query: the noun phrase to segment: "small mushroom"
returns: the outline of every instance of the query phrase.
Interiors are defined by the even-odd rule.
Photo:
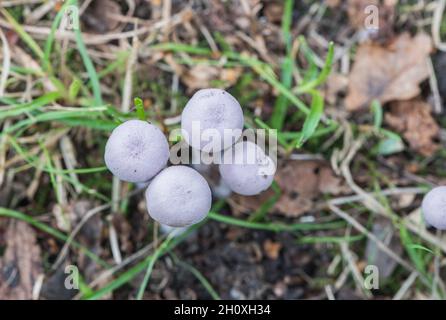
[[[117,177],[122,180],[130,182],[147,182],[166,166],[169,156],[169,145],[166,138],[160,129],[153,125],[147,122],[139,120],[130,120],[123,123],[114,129],[106,144],[104,157],[105,163],[109,170]]]
[[[430,225],[440,230],[446,230],[446,186],[441,186],[433,189],[426,194],[422,202],[422,212],[424,216],[426,222]]]
[[[179,165],[169,167],[160,172],[151,182],[145,193],[146,202],[149,215],[155,220],[162,224],[174,227],[185,227],[199,222],[205,218],[211,208],[212,198],[210,187],[204,178],[198,172],[191,168],[186,166]]]
[[[239,103],[234,97],[224,90],[218,89],[203,89],[196,92],[186,105],[182,113],[181,120],[181,125],[183,137],[188,144],[194,148],[210,153],[219,151],[230,147],[238,140],[242,133],[244,122],[243,112]]]
[[[276,168],[274,161],[258,146],[254,143],[249,141],[243,141],[235,144],[232,148],[225,151],[222,162],[219,166],[219,172],[224,181],[233,192],[247,196],[256,195],[269,188],[273,181]]]

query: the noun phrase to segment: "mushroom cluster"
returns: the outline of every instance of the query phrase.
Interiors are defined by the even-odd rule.
[[[155,220],[170,227],[185,227],[199,222],[205,218],[210,210],[212,201],[212,192],[206,179],[198,172],[190,167],[183,165],[167,166],[170,154],[168,141],[162,131],[154,125],[142,120],[128,120],[114,129],[106,144],[104,158],[107,168],[121,180],[135,183],[139,186],[146,187],[145,196],[149,215]],[[244,120],[242,109],[238,101],[226,91],[219,89],[203,89],[196,92],[186,105],[181,115],[181,126],[183,139],[191,148],[207,153],[220,153],[224,160],[219,166],[219,172],[224,183],[234,192],[244,195],[255,195],[265,190],[271,185],[276,168],[275,162],[258,146],[251,141],[241,141]]]

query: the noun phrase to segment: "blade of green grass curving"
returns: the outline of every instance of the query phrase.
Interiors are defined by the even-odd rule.
[[[290,31],[292,19],[293,11],[294,0],[286,0],[284,6],[284,11],[282,17],[282,34],[285,41],[286,49],[286,56],[285,56],[281,66],[281,81],[284,86],[289,89],[292,83],[293,67],[294,67],[292,55],[291,44],[291,36]],[[282,130],[288,107],[288,100],[285,95],[281,94],[276,100],[273,112],[270,123],[272,128],[274,128],[278,130]]]

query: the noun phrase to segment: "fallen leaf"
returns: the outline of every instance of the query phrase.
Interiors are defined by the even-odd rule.
[[[368,265],[373,265],[377,267],[379,271],[379,275],[380,279],[386,279],[391,275],[397,266],[397,262],[378,247],[375,242],[368,239],[366,247],[365,255]],[[394,230],[392,224],[389,220],[381,219],[377,219],[372,227],[372,234],[388,246],[390,250],[398,255],[402,255],[403,249],[399,240],[394,234]]]
[[[332,73],[328,78],[325,87],[325,92],[324,97],[327,102],[331,104],[335,104],[337,100],[338,95],[346,91],[348,87],[348,77],[342,74],[338,73]]]
[[[104,33],[110,31],[114,29],[119,25],[119,21],[112,16],[121,14],[121,10],[120,6],[117,2],[108,0],[94,0],[88,7],[86,11],[82,15],[82,19],[85,23],[89,29],[98,33]]]
[[[395,8],[396,2],[393,0],[386,0],[382,1],[376,0],[347,0],[347,12],[349,19],[350,25],[357,30],[364,30],[368,38],[383,43],[393,38],[394,34],[393,28],[395,19]]]
[[[350,25],[356,29],[364,28],[366,19],[368,15],[365,11],[368,6],[379,6],[379,0],[347,0],[347,12],[349,20]]]
[[[273,260],[276,260],[279,256],[280,251],[282,247],[281,243],[279,242],[274,242],[269,239],[267,239],[263,244],[263,248],[267,257]]]
[[[268,20],[272,23],[279,23],[282,21],[283,13],[283,7],[284,7],[283,3],[273,2],[265,4],[264,13]]]
[[[325,193],[335,195],[346,191],[341,179],[335,176],[330,166],[325,161],[295,161],[293,160],[286,163],[279,171],[276,177],[276,180],[283,193],[276,205],[278,212],[291,217],[295,217],[311,210],[314,206],[316,198],[320,195]]]
[[[282,192],[272,211],[288,217],[297,217],[312,210],[318,197],[322,194],[338,195],[349,191],[341,178],[335,176],[331,168],[326,162],[314,160],[310,161],[305,161],[289,160],[278,168],[275,179]],[[251,197],[245,197],[238,195],[233,195],[229,202],[235,216],[239,215],[243,213],[255,211],[263,203],[275,195],[274,191],[271,188],[257,196]]]
[[[28,300],[32,299],[33,288],[37,278],[42,272],[41,250],[36,241],[35,231],[23,221],[12,220],[6,232],[6,237],[7,241],[5,253],[0,260],[0,300]]]
[[[198,64],[180,74],[181,81],[185,83],[189,90],[193,91],[198,89],[215,86],[215,82],[219,81],[223,82],[223,87],[228,87],[236,83],[239,78],[241,74],[242,70],[241,68],[221,68],[205,64]]]
[[[335,8],[339,6],[341,4],[341,0],[326,0],[326,5],[331,8]]]
[[[414,99],[407,101],[401,101],[395,102],[390,105],[390,112],[385,113],[385,122],[395,130],[402,134],[409,144],[410,148],[425,156],[431,156],[440,146],[433,140],[438,137],[440,129],[431,114],[431,109],[430,105],[419,99]]]
[[[407,33],[403,33],[387,46],[383,46],[371,43],[362,44],[358,49],[355,62],[349,77],[349,91],[346,100],[346,108],[351,111],[357,110],[368,107],[374,99],[379,100],[382,104],[393,100],[407,100],[416,97],[420,92],[419,84],[429,77],[429,72],[427,61],[432,48],[431,38],[422,32],[413,38]]]

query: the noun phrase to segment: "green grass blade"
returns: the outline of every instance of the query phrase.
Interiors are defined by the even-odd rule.
[[[383,119],[383,112],[382,107],[379,101],[377,100],[373,100],[371,104],[371,108],[374,116],[374,128],[378,133],[381,128]]]
[[[241,227],[252,229],[263,230],[276,232],[289,231],[287,232],[298,231],[325,230],[337,229],[345,226],[345,222],[341,221],[330,222],[326,223],[298,223],[292,224],[268,223],[264,223],[252,222],[239,219],[224,215],[219,214],[215,212],[210,212],[208,216],[211,219],[224,223]]]
[[[41,122],[55,121],[75,117],[81,117],[90,118],[95,117],[102,116],[104,111],[108,109],[105,107],[93,107],[91,108],[79,108],[79,111],[68,110],[68,111],[63,110],[59,111],[54,111],[42,113],[35,116],[31,118],[25,119],[11,126],[6,130],[3,131],[0,135],[7,134],[15,131],[22,128]]]
[[[20,115],[26,112],[31,112],[49,104],[56,101],[61,95],[57,92],[51,92],[41,96],[33,101],[29,103],[25,103],[20,105],[14,105],[10,107],[0,109],[0,120],[3,119]]]
[[[320,73],[317,78],[304,84],[296,89],[296,94],[301,94],[309,91],[315,88],[324,82],[325,82],[331,71],[334,55],[334,44],[335,43],[331,42],[329,44],[327,56],[323,67]]]
[[[152,254],[144,260],[134,266],[123,273],[104,287],[94,292],[93,294],[84,296],[82,297],[83,299],[96,300],[124,285],[133,279],[139,274],[146,269],[148,265],[152,259]],[[203,225],[204,221],[188,228],[185,232],[178,236],[172,239],[169,243],[159,254],[161,256],[173,249],[175,247],[183,241],[194,231]]]
[[[214,300],[221,300],[220,296],[219,295],[212,286],[209,282],[203,275],[200,271],[193,266],[183,261],[179,260],[177,256],[173,254],[171,255],[175,258],[175,262],[185,269],[193,274],[203,286]]]
[[[66,11],[66,8],[74,3],[74,0],[68,0],[68,1],[64,3],[60,10],[57,14],[51,26],[50,34],[49,34],[44,47],[44,53],[42,58],[44,67],[44,70],[51,72],[52,67],[51,64],[50,59],[52,48],[55,38],[55,34],[58,27]]]
[[[4,15],[7,21],[11,24],[13,28],[19,36],[39,59],[43,58],[44,54],[42,50],[39,46],[34,40],[14,18],[6,9],[2,8],[0,8],[0,12]]]
[[[103,104],[102,97],[99,80],[98,75],[92,62],[88,54],[87,49],[83,40],[82,35],[80,28],[74,29],[76,43],[83,62],[89,76],[91,82],[95,103],[96,106],[99,106]],[[79,24],[79,17],[73,17],[78,20],[74,22]],[[77,0],[74,2],[77,7]]]
[[[82,85],[82,83],[79,79],[75,78],[71,84],[68,91],[68,95],[69,101],[75,101],[75,100],[78,95]]]
[[[146,272],[143,280],[137,294],[136,298],[137,300],[141,300],[146,289],[155,263],[160,256],[162,252],[164,252],[168,246],[172,239],[173,235],[172,234],[165,240],[164,240],[162,244],[155,250],[154,254],[150,257]]]
[[[302,129],[301,135],[296,145],[297,148],[300,148],[315,132],[323,114],[324,106],[324,101],[322,96],[317,90],[311,90],[312,98],[312,103],[310,112],[307,116]]]
[[[141,98],[138,97],[134,99],[134,103],[136,108],[136,112],[137,118],[143,121],[145,121],[147,120],[144,108],[143,102]]]
[[[284,6],[284,12],[282,18],[282,33],[285,41],[286,49],[286,55],[282,63],[281,70],[281,81],[283,85],[287,88],[291,88],[292,82],[293,76],[292,78],[294,64],[293,63],[291,45],[291,38],[290,31],[292,19],[293,11],[294,0],[286,0]],[[271,119],[271,127],[280,130],[283,128],[283,124],[285,119],[288,108],[288,100],[285,95],[281,94],[276,100],[274,107],[273,113]]]
[[[332,243],[339,244],[343,242],[348,242],[348,243],[362,240],[366,237],[363,235],[358,235],[354,236],[341,237],[329,236],[323,236],[319,237],[313,236],[306,236],[299,239],[298,239],[297,243],[302,244],[320,244],[327,243],[325,244]]]

